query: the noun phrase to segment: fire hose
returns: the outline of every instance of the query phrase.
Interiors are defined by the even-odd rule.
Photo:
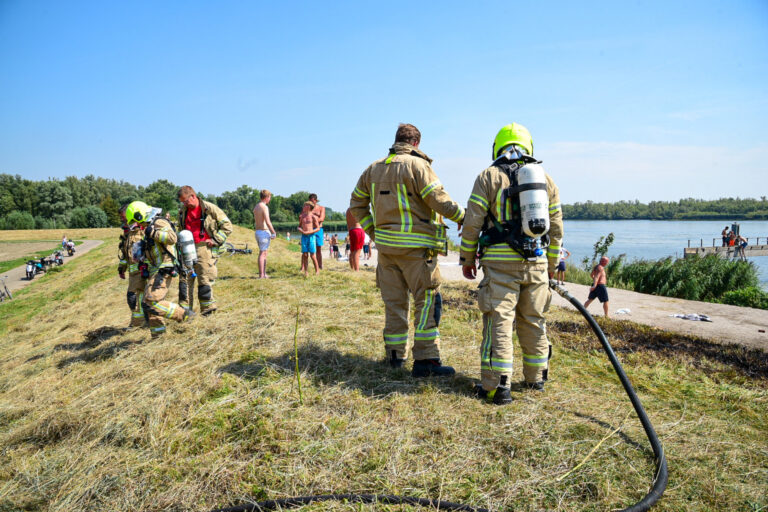
[[[641,423],[652,448],[654,455],[656,472],[651,488],[640,501],[620,511],[623,512],[647,512],[661,497],[667,485],[668,479],[667,463],[661,443],[638,397],[607,339],[598,324],[579,301],[575,298],[562,286],[557,284],[555,280],[550,280],[550,287],[575,307],[583,316],[599,340],[623,386]],[[442,510],[476,512],[490,512],[489,509],[434,499],[392,495],[366,494],[332,494],[324,495],[294,497],[243,504],[228,508],[216,509],[210,512],[255,512],[296,508],[317,502],[336,501],[371,504],[404,505],[417,505]]]

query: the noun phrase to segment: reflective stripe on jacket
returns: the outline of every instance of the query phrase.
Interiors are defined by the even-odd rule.
[[[141,229],[137,227],[135,229],[122,233],[119,239],[118,252],[119,261],[118,272],[122,273],[128,270],[129,274],[134,273],[139,271],[138,264],[131,259],[132,246],[135,242],[140,241],[143,237],[143,233]]]
[[[219,207],[212,203],[200,199],[200,203],[202,210],[202,215],[206,218],[203,222],[203,228],[210,238],[219,246],[224,243],[233,230],[233,225],[224,212]],[[179,212],[179,229],[184,229],[186,217],[186,208],[183,204]]]
[[[460,261],[462,265],[471,265],[475,262],[481,231],[492,226],[488,216],[489,211],[498,219],[502,219],[501,204],[502,191],[511,185],[509,178],[499,167],[491,166],[480,173],[476,180],[468,202],[465,220],[462,231]],[[562,209],[560,204],[559,191],[551,177],[547,173],[546,178],[549,207],[550,228],[548,233],[550,241],[545,253],[549,271],[553,272],[558,263],[563,235]],[[490,245],[483,254],[482,261],[528,261],[504,243]],[[543,255],[539,260],[543,262],[545,259]]]
[[[376,161],[364,171],[351,195],[350,204],[351,213],[375,242],[379,250],[425,248],[443,250],[446,242],[446,228],[442,217],[461,223],[464,217],[464,209],[448,195],[430,165],[432,160],[414,146],[404,143],[396,143],[386,158]]]
[[[174,258],[177,258],[176,248],[177,236],[169,221],[163,218],[157,218],[153,223],[152,239],[154,242],[146,253],[145,256],[150,266],[151,275],[161,268],[174,267]]]

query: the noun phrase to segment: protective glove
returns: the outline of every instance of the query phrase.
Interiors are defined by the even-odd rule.
[[[474,263],[470,265],[463,265],[462,267],[462,271],[463,275],[466,279],[473,280],[476,278],[476,273],[477,269]]]
[[[144,233],[145,231],[146,238],[151,239],[153,238],[153,234],[155,230],[152,224],[148,224],[146,227]]]
[[[125,279],[125,273],[124,271],[120,271],[119,274],[120,279]]]

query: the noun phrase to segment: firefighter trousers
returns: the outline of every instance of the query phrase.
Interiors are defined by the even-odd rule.
[[[189,276],[185,277],[180,277],[179,288],[179,300],[180,304],[191,309],[194,305],[194,293],[195,283],[197,280],[197,294],[200,304],[200,310],[202,314],[208,313],[217,309],[216,301],[213,296],[213,285],[217,276],[217,269],[216,265],[218,258],[217,248],[209,248],[205,242],[196,244],[198,261],[194,266],[196,277]]]
[[[136,327],[144,325],[145,321],[145,316],[142,304],[146,285],[146,279],[142,278],[140,271],[130,273],[128,278],[127,301],[132,313],[130,327]]]
[[[144,295],[143,306],[148,315],[150,330],[153,338],[162,334],[166,331],[165,319],[173,319],[181,322],[184,318],[184,308],[172,302],[165,300],[172,282],[173,277],[162,272],[158,271],[148,277]]]
[[[430,256],[427,250],[423,249],[400,250],[397,254],[390,254],[379,251],[376,278],[385,307],[385,325],[383,333],[386,357],[390,358],[393,350],[399,359],[405,359],[409,327],[409,293],[414,297],[414,340],[412,350],[414,360],[439,359],[440,355],[438,327],[442,308],[442,299],[439,291],[440,275],[436,256]]]
[[[509,387],[513,370],[513,330],[515,326],[522,351],[523,375],[527,383],[541,382],[548,363],[549,343],[547,338],[544,314],[551,300],[551,293],[548,286],[547,263],[489,261],[481,263],[485,275],[478,288],[478,306],[483,315],[483,327],[481,349],[481,383],[484,390],[491,391],[498,386]]]

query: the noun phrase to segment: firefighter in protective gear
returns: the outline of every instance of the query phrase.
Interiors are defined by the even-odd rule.
[[[414,125],[401,124],[397,131],[394,144],[386,157],[371,164],[362,174],[351,196],[350,212],[375,242],[379,253],[376,278],[385,307],[385,325],[383,333],[386,357],[392,367],[401,367],[405,359],[408,338],[409,292],[413,295],[415,309],[414,320],[415,331],[412,352],[414,360],[412,374],[417,377],[454,374],[453,368],[441,365],[438,328],[443,300],[439,291],[440,277],[437,254],[446,250],[447,241],[443,216],[460,224],[464,216],[464,209],[448,195],[430,165],[432,160],[419,149],[420,133]]]
[[[128,273],[128,279],[127,302],[131,311],[132,315],[130,327],[139,327],[144,325],[146,320],[143,309],[142,304],[146,283],[146,279],[142,277],[142,272],[139,267],[139,264],[131,260],[131,251],[134,243],[139,242],[143,237],[143,233],[140,227],[136,224],[131,226],[127,223],[125,211],[128,205],[124,205],[119,211],[120,216],[123,223],[123,232],[119,237],[118,252],[119,262],[118,269],[118,273],[121,279],[125,279],[126,270]]]
[[[480,248],[480,266],[485,274],[478,288],[478,306],[483,315],[483,328],[481,350],[481,382],[477,390],[479,395],[497,404],[509,403],[512,399],[509,390],[513,368],[513,329],[515,325],[522,351],[524,385],[531,389],[543,391],[550,352],[544,315],[551,299],[548,281],[557,266],[563,233],[562,213],[558,189],[548,173],[540,187],[545,188],[548,199],[549,231],[549,242],[541,256],[513,249],[513,243],[489,243],[490,238],[484,238],[481,244],[481,234],[500,230],[498,220],[504,216],[520,206],[509,200],[502,200],[515,170],[533,160],[533,141],[527,129],[521,125],[514,123],[501,129],[493,145],[493,164],[478,175],[469,199],[462,235],[460,260],[465,278],[474,279],[476,274],[476,259]]]
[[[144,228],[143,248],[139,257],[140,261],[147,264],[149,274],[144,292],[143,307],[147,313],[152,337],[156,338],[166,332],[165,319],[173,319],[179,322],[185,321],[195,314],[192,311],[165,299],[173,279],[177,274],[177,260],[175,244],[177,239],[175,231],[169,221],[159,216],[159,209],[153,209],[144,203],[137,201],[130,204],[126,210],[126,218],[129,225],[135,223]],[[136,260],[135,251],[132,251],[132,257]]]
[[[179,230],[187,229],[193,234],[198,260],[194,266],[195,278],[191,275],[181,277],[179,285],[179,299],[181,304],[192,310],[194,303],[194,286],[196,280],[198,285],[197,294],[200,304],[201,314],[206,315],[213,313],[217,308],[216,301],[213,295],[213,287],[217,274],[218,249],[233,231],[233,225],[224,212],[216,205],[198,198],[193,188],[189,186],[182,186],[178,193],[178,198],[182,205],[179,211]]]

